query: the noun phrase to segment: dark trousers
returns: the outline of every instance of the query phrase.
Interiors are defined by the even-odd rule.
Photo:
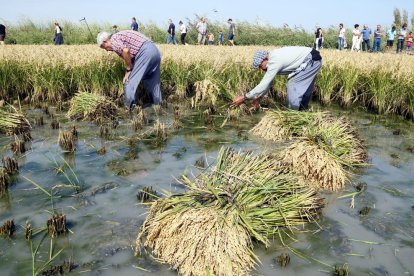
[[[181,33],[181,42],[184,46],[186,44],[185,41],[185,40],[187,33]]]
[[[362,51],[367,51],[365,50],[369,51],[370,49],[370,39],[363,39],[362,42]]]
[[[397,49],[396,51],[397,53],[402,52],[404,45],[404,39],[398,39],[397,44]]]

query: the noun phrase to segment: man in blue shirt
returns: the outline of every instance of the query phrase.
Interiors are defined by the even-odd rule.
[[[387,31],[387,47],[386,45],[387,50],[393,47],[393,45],[396,33],[396,27],[394,26],[393,25],[391,29]]]
[[[369,51],[370,49],[370,39],[371,33],[372,33],[370,29],[369,29],[367,24],[364,24],[363,30],[361,30],[362,38],[362,51]]]
[[[136,22],[136,18],[134,17],[132,17],[132,22],[130,28],[131,26],[131,30],[136,31],[138,31],[138,23]]]

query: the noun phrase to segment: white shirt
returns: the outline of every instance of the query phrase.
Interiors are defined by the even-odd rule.
[[[60,27],[59,26],[55,26],[55,29],[57,34],[61,33]]]
[[[185,33],[187,33],[187,29],[184,23],[180,25],[180,30],[182,34]]]

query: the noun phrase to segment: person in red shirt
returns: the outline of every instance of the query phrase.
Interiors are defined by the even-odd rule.
[[[412,32],[410,32],[408,36],[406,38],[406,48],[407,52],[411,53],[412,49],[413,39]]]
[[[137,89],[140,82],[143,81],[149,100],[144,106],[148,104],[161,104],[162,98],[160,87],[160,66],[161,56],[159,50],[151,40],[142,34],[135,31],[127,30],[111,34],[107,32],[100,32],[97,36],[97,42],[100,47],[108,51],[112,51],[119,55],[125,62],[125,74],[123,79],[124,89],[125,104],[131,111],[138,103]]]

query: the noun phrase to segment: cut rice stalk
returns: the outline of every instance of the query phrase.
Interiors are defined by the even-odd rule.
[[[66,116],[73,119],[84,119],[98,122],[102,122],[102,120],[112,120],[116,118],[117,108],[115,104],[105,96],[90,93],[86,92],[80,92],[73,97],[70,103],[70,107]]]

